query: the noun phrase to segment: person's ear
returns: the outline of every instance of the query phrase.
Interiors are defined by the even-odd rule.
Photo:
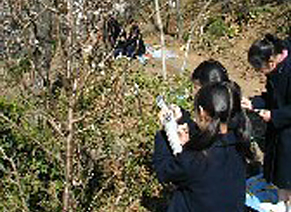
[[[277,65],[276,61],[274,60],[270,60],[272,61],[268,61],[270,62],[268,63],[271,70],[275,69]]]
[[[275,69],[277,65],[280,61],[280,55],[275,55],[277,56],[272,56],[269,61],[268,64],[270,69],[273,70]]]

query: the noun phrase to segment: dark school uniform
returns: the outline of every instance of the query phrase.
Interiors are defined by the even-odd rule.
[[[267,76],[266,90],[267,91],[260,96],[261,100],[266,104],[263,107],[271,111],[271,121],[267,123],[267,128],[265,136],[265,147],[264,170],[265,177],[268,181],[272,182],[280,188],[285,189],[291,189],[291,41],[290,38],[286,40],[288,53],[288,57],[280,63],[272,73]],[[258,108],[255,102],[259,102],[257,97],[253,100],[254,108]]]
[[[235,134],[231,132],[227,134],[220,136],[218,140],[208,149],[204,151],[196,151],[185,148],[182,153],[174,156],[171,151],[164,131],[158,131],[155,140],[155,147],[153,157],[153,161],[154,169],[160,182],[173,183],[176,187],[170,204],[167,212],[241,212],[244,210],[245,194],[245,161],[243,157],[237,150],[235,144],[237,141]]]

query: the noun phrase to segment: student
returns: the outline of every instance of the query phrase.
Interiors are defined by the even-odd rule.
[[[217,82],[221,82],[225,81],[229,82],[227,71],[223,65],[218,61],[211,59],[204,61],[197,66],[194,70],[191,76],[191,79],[197,89],[208,84]],[[196,126],[191,117],[190,113],[182,108],[181,108],[176,105],[172,104],[170,107],[171,111],[172,110],[177,123],[178,123],[178,128],[191,137],[192,136],[196,133]],[[238,85],[237,84],[238,90],[239,94],[240,93],[240,89]]]
[[[126,33],[121,24],[112,16],[110,16],[108,20],[105,22],[104,31],[104,39],[105,43],[109,42],[111,48],[116,48],[116,47],[118,44],[119,40],[126,40]]]
[[[126,54],[126,48],[127,42],[126,33],[123,29],[121,35],[117,38],[115,48],[113,52],[113,54],[115,58],[119,56],[125,56]]]
[[[204,86],[211,83],[221,82],[225,81],[228,82],[230,81],[228,77],[227,71],[223,65],[218,61],[211,59],[204,61],[197,66],[194,70],[191,75],[191,79],[195,87],[195,88],[199,89],[202,86]],[[175,118],[178,124],[178,127],[181,129],[190,136],[194,135],[196,130],[196,126],[194,122],[192,121],[190,113],[182,108],[181,108],[176,105],[172,104],[170,108],[174,113]],[[237,87],[237,91],[240,96],[240,89],[238,85],[234,83]]]
[[[235,82],[230,80],[228,74],[227,69],[218,61],[213,59],[209,59],[204,61],[197,66],[192,73],[191,77],[192,83],[193,81],[195,88],[199,88],[208,84],[220,82],[229,82],[232,87],[232,88],[235,98],[241,99],[241,89],[239,85]],[[242,148],[246,150],[248,149],[248,152],[245,153],[250,161],[253,162],[254,157],[254,153],[250,149],[250,143],[246,143],[242,144],[247,148]],[[242,117],[248,117],[245,115],[243,116],[233,117],[229,124],[229,127],[232,128],[232,125],[236,126],[236,122],[239,121],[238,119]],[[247,132],[251,132],[251,126],[249,121],[246,122],[250,124],[246,127],[248,128]],[[239,105],[240,100],[236,101]],[[244,109],[241,113],[245,113]],[[237,105],[236,107],[241,107]]]
[[[265,136],[264,176],[268,181],[273,183],[279,187],[279,199],[289,203],[290,208],[291,194],[291,125],[291,43],[290,39],[285,41],[278,38],[270,34],[266,34],[263,39],[255,41],[250,48],[248,54],[248,61],[255,69],[266,75],[267,79],[266,88],[266,92],[261,95],[256,97],[251,100],[244,98],[242,101],[242,106],[252,111],[257,112],[262,119],[267,123],[267,128]],[[262,110],[258,110],[259,107],[264,109]]]
[[[146,48],[141,34],[140,29],[137,23],[133,21],[133,22],[131,25],[131,26],[128,38],[127,37],[126,52],[127,56],[131,58],[136,58],[136,56],[141,56],[146,53]]]
[[[164,132],[160,131],[156,134],[155,143],[155,148],[153,158],[154,168],[160,182],[172,182],[176,187],[171,202],[168,208],[168,212],[224,212],[229,211],[234,212],[241,212],[244,210],[245,192],[245,157],[240,147],[239,143],[247,142],[249,133],[245,132],[248,119],[241,117],[241,122],[231,129],[228,126],[231,119],[235,116],[244,116],[240,107],[240,99],[235,97],[231,83],[224,82],[206,85],[199,90],[195,98],[194,108],[197,115],[197,124],[199,131],[193,138],[181,137],[180,139],[183,146],[183,151],[174,157],[168,143]]]

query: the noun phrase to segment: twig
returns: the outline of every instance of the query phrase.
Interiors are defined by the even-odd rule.
[[[183,20],[182,20],[183,18],[181,12],[181,4],[180,0],[175,1],[177,2],[176,10],[177,14],[176,16],[177,20],[178,36],[179,41],[183,40],[182,39],[183,33]]]
[[[75,123],[79,122],[83,120],[88,116],[92,114],[90,112],[86,112],[86,113],[81,116],[81,117],[73,119],[72,122]]]
[[[150,20],[154,15],[158,14],[156,13],[161,11],[168,5],[168,1],[165,3],[160,7],[159,6],[159,10],[157,11],[157,10],[154,11],[145,19]]]
[[[157,17],[157,21],[160,29],[161,43],[161,48],[162,64],[162,74],[165,81],[167,77],[166,63],[165,52],[165,41],[164,37],[163,26],[160,13],[159,2],[158,0],[155,0],[155,5]]]
[[[58,126],[56,122],[51,118],[47,118],[47,120],[49,123],[53,128],[60,136],[64,138],[65,136],[61,130]]]
[[[72,92],[69,97],[68,106],[67,119],[67,123],[66,128],[67,126],[66,149],[65,174],[65,186],[63,196],[63,206],[62,211],[65,212],[70,211],[71,206],[72,186],[72,174],[73,166],[74,144],[73,136],[74,134],[74,127],[73,123],[74,115],[74,110],[76,99],[77,79],[75,78],[73,83]],[[74,43],[75,41],[74,36],[76,31],[75,26],[74,8],[73,9],[74,1],[72,0],[67,0],[68,12],[67,16],[68,24],[70,29],[68,33],[68,48],[69,52],[72,52]],[[74,59],[70,54],[67,59],[67,79],[71,79],[73,72]]]
[[[47,12],[47,8],[45,8],[41,10],[33,19],[31,17],[28,22],[28,23],[25,24],[22,29],[21,35],[23,35],[24,32],[26,28],[30,26],[31,23],[37,20],[40,15],[42,15],[46,10]]]
[[[91,211],[92,205],[97,198],[102,194],[103,190],[105,190],[108,186],[111,181],[115,178],[116,174],[114,174],[109,178],[108,178],[106,182],[105,182],[103,186],[96,194],[93,198],[90,205],[87,209],[86,212],[87,212]]]
[[[17,169],[16,165],[13,160],[13,159],[7,156],[3,148],[0,145],[0,150],[3,155],[3,159],[9,161],[11,165],[16,179],[16,183],[18,187],[20,193],[20,197],[22,202],[23,209],[28,212],[29,210],[28,206],[27,205],[25,200],[25,196],[22,188],[19,175]]]
[[[43,151],[47,153],[50,157],[50,159],[55,158],[58,162],[62,163],[63,161],[60,157],[53,155],[50,150],[47,149],[42,145],[43,144],[31,136],[22,129],[6,116],[2,113],[0,113],[0,117],[2,118],[11,124],[11,126],[18,130],[20,133],[27,137],[39,146],[40,146]]]
[[[193,33],[195,29],[199,22],[196,20],[200,20],[201,17],[212,1],[213,0],[209,0],[204,6],[199,13],[196,18],[192,18],[191,25],[191,29],[189,34],[189,38],[188,38],[185,52],[184,59],[181,69],[181,71],[182,73],[185,69],[187,65],[188,54],[189,52],[190,46],[192,39]]]
[[[49,10],[50,11],[54,13],[59,14],[60,12],[58,9],[51,7],[44,3],[45,2],[40,1],[39,3],[43,6],[44,6],[44,8]]]

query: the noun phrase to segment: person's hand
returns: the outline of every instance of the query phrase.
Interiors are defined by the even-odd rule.
[[[175,105],[176,104],[171,104],[170,106],[170,110],[174,111],[173,112],[174,117],[177,122],[182,116],[182,112],[179,106]]]
[[[173,104],[167,109],[163,108],[159,113],[158,116],[161,124],[163,124],[163,122],[167,116],[168,116],[172,114],[176,122],[177,121],[182,117],[182,112],[179,106]]]
[[[187,123],[183,123],[185,124],[178,125],[178,133],[181,144],[183,146],[188,142],[190,138],[189,133],[189,128]]]
[[[159,113],[158,115],[160,123],[162,126],[164,123],[164,121],[169,114],[169,113],[173,113],[173,112],[167,109],[165,109],[163,108]]]
[[[253,110],[253,106],[252,103],[248,98],[242,97],[241,103],[241,107],[245,109],[253,111],[251,110]]]
[[[269,110],[262,109],[260,110],[255,111],[257,110],[254,111],[257,112],[260,117],[266,122],[269,122],[271,119],[271,111]]]

